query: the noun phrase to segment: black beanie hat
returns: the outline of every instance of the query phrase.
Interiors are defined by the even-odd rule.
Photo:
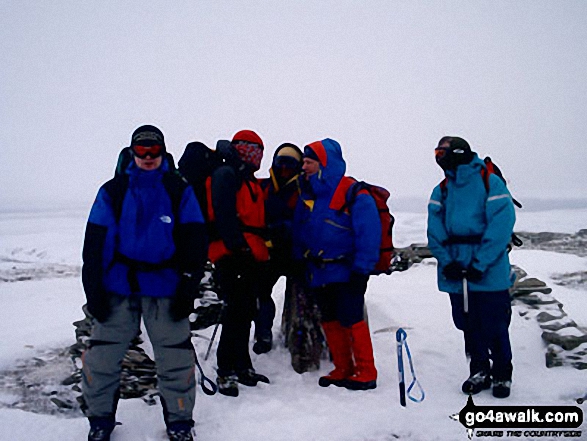
[[[162,145],[165,148],[164,136],[160,129],[152,125],[143,125],[134,131],[131,137],[131,147],[136,144],[144,145],[146,146],[158,144]]]
[[[320,160],[317,154],[311,147],[307,146],[304,147],[304,152],[303,157],[306,158],[307,158],[320,162]]]
[[[474,156],[470,146],[467,141],[460,137],[446,136],[441,139],[438,144],[439,147],[444,144],[448,143],[449,147],[444,154],[436,155],[436,162],[445,170],[455,170],[460,165],[470,163]]]
[[[450,142],[450,146],[453,151],[458,149],[462,150],[466,152],[471,150],[471,148],[467,141],[459,137],[452,137],[451,141]]]

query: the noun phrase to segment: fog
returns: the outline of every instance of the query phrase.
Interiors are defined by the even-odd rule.
[[[242,129],[254,129],[264,140],[266,152],[259,176],[266,176],[274,148],[285,141],[303,145],[329,136],[342,144],[349,175],[388,187],[396,201],[409,200],[418,208],[442,177],[432,152],[442,135],[463,136],[480,155],[490,155],[506,174],[511,191],[519,199],[572,199],[571,204],[583,205],[587,194],[585,154],[587,95],[587,2],[580,0],[560,2],[534,0],[504,1],[260,1],[79,1],[3,0],[0,7],[0,207],[75,206],[90,207],[99,186],[112,175],[119,150],[129,143],[131,133],[141,124],[154,124],[164,132],[169,151],[178,159],[187,143],[198,139],[211,147]]]

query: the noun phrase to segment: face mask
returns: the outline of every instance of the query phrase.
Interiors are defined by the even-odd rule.
[[[233,145],[239,156],[242,161],[250,166],[255,171],[259,170],[263,155],[263,148],[260,144],[252,143],[244,141],[239,141],[233,144]]]
[[[437,147],[435,150],[435,158],[438,165],[444,170],[455,170],[458,165],[467,164],[471,162],[473,156],[472,151],[458,148],[444,147]]]

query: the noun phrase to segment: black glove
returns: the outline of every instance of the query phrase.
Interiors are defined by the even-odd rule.
[[[466,272],[466,276],[468,281],[475,282],[479,282],[482,280],[483,276],[483,272],[471,265],[467,268]]]
[[[199,295],[199,286],[201,278],[196,275],[192,275],[187,273],[181,276],[175,295],[170,304],[170,314],[173,320],[176,321],[187,318],[194,309],[194,301]]]
[[[444,267],[442,273],[447,279],[454,280],[462,280],[466,275],[466,269],[459,263],[455,261],[452,261]]]
[[[111,313],[110,295],[102,291],[98,294],[96,294],[87,298],[87,310],[97,321],[101,323],[107,320]]]
[[[241,273],[246,273],[252,271],[257,263],[252,253],[252,250],[248,247],[243,248],[232,251],[232,258],[235,268]]]
[[[369,275],[365,274],[358,273],[353,271],[350,276],[349,283],[354,290],[358,291],[362,291],[363,294],[366,290],[367,284],[368,283]]]
[[[305,273],[306,269],[306,265],[304,260],[297,259],[289,260],[288,275],[290,275],[294,278],[298,280],[303,280]]]

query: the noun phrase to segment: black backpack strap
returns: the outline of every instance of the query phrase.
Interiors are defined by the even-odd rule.
[[[177,223],[178,214],[182,198],[185,191],[189,184],[186,179],[181,176],[176,170],[166,172],[163,176],[163,184],[170,198],[172,206],[172,211]]]
[[[114,214],[116,222],[120,220],[124,198],[128,187],[129,179],[128,175],[124,174],[119,174],[104,184],[104,189],[110,197],[112,203],[112,207]]]

